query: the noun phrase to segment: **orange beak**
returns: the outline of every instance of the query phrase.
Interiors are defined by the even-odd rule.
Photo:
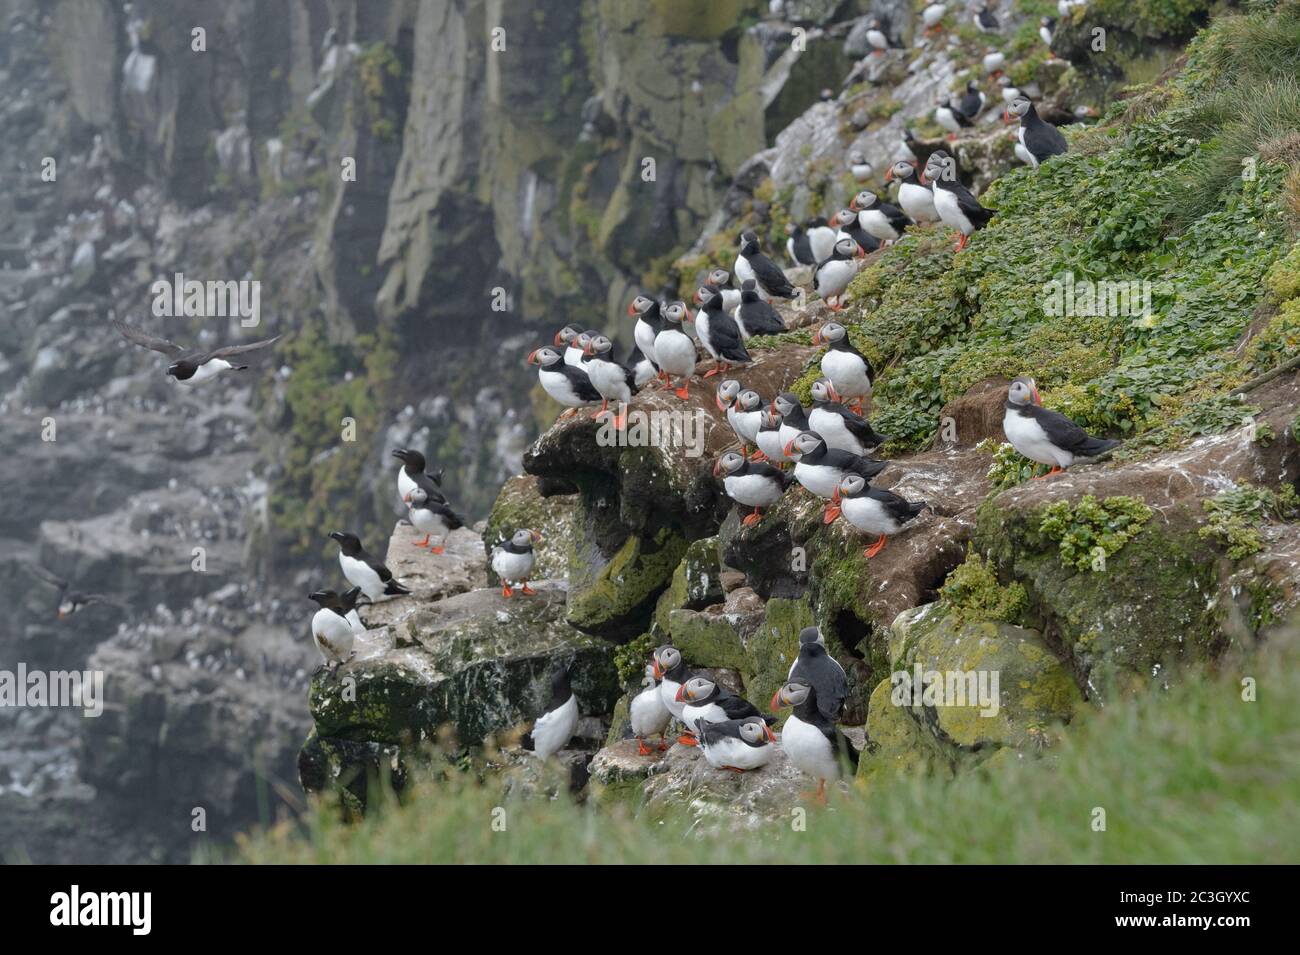
[[[686,307],[684,321],[693,321],[694,319],[693,315],[689,308]]]
[[[563,340],[560,332],[557,332],[554,337],[553,342],[554,346],[562,346],[565,344]]]
[[[535,531],[530,531],[530,536],[534,543],[540,543],[543,539],[539,532]]]
[[[720,395],[715,395],[715,403],[720,411],[726,412],[727,406],[723,401]]]
[[[664,672],[661,667],[657,658],[652,658],[652,673],[656,679],[662,679],[664,675]]]
[[[858,207],[856,195],[850,202],[850,209],[854,211],[858,211]]]
[[[584,355],[590,356],[594,354],[593,348],[590,342],[583,348]]]
[[[538,364],[537,355],[537,350],[533,350],[527,357],[527,362],[530,364]]]
[[[685,685],[680,685],[675,696],[675,702],[685,702]]]
[[[716,462],[712,470],[714,477],[721,477],[721,461],[720,461]]]
[[[791,439],[783,448],[783,453],[786,457],[790,457],[795,453],[793,449],[794,439]]]
[[[770,709],[774,712],[781,710],[781,689],[778,689],[774,694],[771,700]]]
[[[628,316],[633,317],[637,316],[638,314],[633,303],[629,303],[626,311],[627,311]]]
[[[885,177],[885,181],[892,181],[893,176],[892,165],[889,170],[887,170]]]
[[[928,180],[927,180],[923,170],[918,172],[918,180],[921,185],[928,184]]]
[[[700,291],[697,289],[692,298],[692,300],[698,304],[701,300]]]
[[[1038,390],[1035,385],[1032,390],[1032,396],[1033,400],[1036,405],[1041,406],[1042,404],[1041,398],[1039,394]]]
[[[812,341],[814,345],[822,345],[821,331],[820,327],[814,334]]]
[[[776,737],[770,726],[765,723],[764,726],[765,732],[767,737],[770,742],[776,742]]]
[[[833,492],[832,501],[837,502],[840,500],[841,492],[840,488],[837,486]]]
[[[840,395],[828,381],[827,386],[828,394],[832,401],[836,402],[840,402]]]

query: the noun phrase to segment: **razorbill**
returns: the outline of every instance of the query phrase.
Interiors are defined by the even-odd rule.
[[[367,598],[374,601],[386,596],[408,595],[411,591],[399,583],[385,565],[366,551],[355,534],[335,531],[328,535],[340,545],[339,561],[344,575],[352,585],[360,587]]]
[[[330,666],[331,672],[335,672],[340,665],[350,659],[353,653],[355,633],[344,609],[339,594],[332,590],[320,590],[310,594],[309,599],[317,603],[319,608],[312,617],[311,630],[314,642],[321,655],[324,665]]]
[[[444,471],[440,468],[436,473],[428,473],[426,459],[422,453],[414,449],[398,448],[391,452],[392,456],[402,461],[404,465],[398,470],[397,481],[398,496],[408,504],[407,497],[417,485],[418,478],[425,475],[436,487],[440,487]],[[443,497],[440,493],[431,498],[436,500]]]
[[[225,346],[210,350],[187,349],[164,339],[152,336],[138,328],[114,319],[110,322],[121,336],[131,343],[160,353],[172,359],[165,374],[186,385],[196,385],[212,379],[228,370],[245,370],[250,366],[233,364],[227,359],[267,347],[279,340],[278,336],[242,345]]]

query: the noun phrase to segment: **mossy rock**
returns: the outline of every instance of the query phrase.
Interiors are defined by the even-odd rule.
[[[660,596],[656,604],[654,619],[661,629],[668,630],[668,614],[675,609],[700,609],[721,601],[724,596],[721,585],[717,537],[693,541],[687,548],[685,557],[674,571],[668,588]]]
[[[891,703],[892,685],[890,679],[883,679],[870,694],[866,727],[870,750],[860,757],[856,778],[868,786],[881,780],[901,775],[922,775],[937,772],[951,776],[948,762],[937,757],[934,740],[905,709]]]
[[[574,546],[574,523],[577,495],[541,496],[537,478],[529,475],[520,475],[507,480],[499,493],[489,516],[483,533],[484,549],[489,558],[488,579],[490,586],[500,582],[490,566],[490,557],[493,548],[510,537],[518,529],[526,528],[538,531],[543,539],[534,548],[537,559],[535,579],[557,579],[566,576]]]
[[[632,636],[644,630],[656,599],[669,583],[675,570],[685,555],[687,547],[686,539],[671,528],[662,527],[647,536],[632,534],[592,579],[569,593],[568,620],[570,625],[590,633],[597,633],[615,638]]]

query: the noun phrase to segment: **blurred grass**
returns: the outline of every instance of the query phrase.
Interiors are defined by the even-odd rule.
[[[919,777],[833,798],[830,810],[808,809],[806,832],[776,822],[758,831],[714,837],[692,835],[686,819],[649,823],[626,812],[577,805],[567,799],[502,801],[498,791],[463,777],[418,791],[401,806],[387,805],[356,825],[344,825],[324,810],[240,839],[239,861],[254,863],[697,863],[700,839],[708,840],[712,863],[1293,863],[1300,860],[1300,727],[1292,703],[1300,697],[1300,634],[1295,628],[1246,665],[1224,665],[1220,674],[1138,700],[1114,703],[1076,723],[1045,759],[1014,759],[965,774],[950,783]],[[1242,676],[1257,680],[1257,702],[1242,701]],[[1106,810],[1106,832],[1092,831],[1094,807]],[[504,806],[506,831],[493,831],[493,810]]]

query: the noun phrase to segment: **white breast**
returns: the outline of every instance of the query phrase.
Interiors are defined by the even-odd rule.
[[[818,728],[802,721],[797,716],[791,715],[784,725],[781,735],[781,745],[793,765],[803,772],[817,779],[835,780],[839,777],[839,769],[831,743]]]
[[[377,600],[384,595],[386,585],[377,572],[364,562],[340,552],[339,558],[342,571],[346,579],[352,584],[361,588],[363,593],[372,600]]]
[[[581,360],[583,356],[583,350],[573,345],[568,345],[565,349],[563,356],[565,364],[577,367],[581,365]]]
[[[352,652],[354,640],[353,630],[346,619],[330,609],[321,608],[313,616],[311,626],[314,642],[326,663],[338,663],[346,661]]]
[[[754,443],[760,426],[764,412],[759,410],[744,412],[738,412],[733,423],[733,430],[747,443]]]
[[[849,260],[831,260],[823,263],[815,274],[815,290],[823,299],[836,296],[843,292],[856,274],[857,270],[853,262]]]
[[[829,447],[843,449],[859,455],[865,454],[865,449],[861,442],[849,431],[840,415],[815,407],[809,414],[810,427],[824,439]]]
[[[189,379],[179,380],[182,384],[191,385],[197,385],[212,379],[231,368],[231,363],[223,359],[211,359],[198,367],[193,375]]]
[[[354,634],[365,633],[365,627],[360,618],[356,609],[347,612],[346,618]]]
[[[404,466],[398,470],[397,483],[399,496],[403,499],[416,487],[416,483],[407,473]]]
[[[664,703],[658,686],[650,686],[634,697],[630,705],[630,724],[635,735],[642,737],[663,733],[672,715]]]
[[[883,241],[897,238],[899,233],[890,223],[887,217],[878,209],[868,209],[859,213],[859,224],[869,234]]]
[[[710,765],[716,768],[731,767],[744,770],[757,769],[771,761],[776,747],[770,744],[761,746],[750,746],[741,739],[727,736],[714,741],[708,746],[701,745],[706,759]]]
[[[1068,468],[1074,459],[1073,453],[1057,447],[1052,443],[1039,423],[1031,417],[1022,415],[1009,409],[1004,413],[1003,430],[1008,440],[1020,454],[1038,463]]]
[[[730,476],[724,479],[724,487],[728,496],[733,500],[741,504],[752,507],[762,507],[774,504],[782,498],[782,492],[778,483],[759,476],[751,475]]]
[[[843,475],[839,469],[821,465],[809,465],[801,462],[795,464],[794,475],[797,481],[810,492],[822,498],[830,499],[834,494]]]
[[[738,256],[735,262],[733,271],[737,280],[737,284],[743,285],[743,282],[749,280],[757,280],[756,274],[746,258],[743,256]],[[757,289],[761,295],[763,291],[760,284]]]
[[[728,313],[732,312],[741,304],[741,293],[739,290],[730,288],[721,289],[723,302],[722,301],[723,310]]]
[[[520,583],[528,580],[535,561],[535,554],[531,551],[520,554],[498,548],[493,551],[492,562],[492,568],[499,578],[508,583]]]
[[[972,223],[961,210],[956,195],[950,191],[936,187],[934,191],[934,199],[936,210],[944,222],[950,226],[958,229],[964,234],[969,235],[974,231]]]
[[[658,364],[671,375],[682,377],[694,374],[696,354],[694,343],[688,336],[674,328],[669,328],[660,332],[656,338],[655,348]]]
[[[710,340],[710,322],[708,314],[704,309],[700,309],[696,314],[695,323],[700,342],[706,351],[712,358],[717,359],[718,355]]]
[[[829,379],[837,392],[844,398],[855,398],[868,395],[871,391],[871,384],[866,373],[866,367],[862,359],[852,353],[831,349],[822,357],[820,365],[823,375]]]
[[[681,718],[683,722],[692,732],[698,732],[697,721],[702,718],[711,722],[722,722],[728,718],[722,708],[715,703],[709,703],[701,706],[697,705],[685,704],[682,711]]]
[[[823,262],[832,255],[835,241],[836,231],[826,226],[819,226],[809,230],[807,234],[814,257],[817,263]]]
[[[623,370],[618,364],[594,357],[587,365],[589,378],[593,385],[602,396],[611,400],[629,402],[632,396]]]
[[[427,534],[442,536],[448,534],[450,529],[442,515],[426,508],[412,506],[409,510],[409,518],[416,529]]]
[[[654,346],[656,334],[649,324],[638,318],[634,327],[634,338],[643,355],[651,361],[657,361],[655,357]]]
[[[577,396],[566,376],[562,372],[541,368],[539,372],[539,380],[547,394],[560,403],[568,407],[579,407],[587,403]]]
[[[888,514],[879,501],[867,496],[841,499],[841,508],[844,516],[855,528],[866,533],[881,534],[895,534],[901,527],[894,518]]]
[[[931,190],[923,186],[909,182],[901,185],[899,191],[899,200],[901,207],[907,215],[915,221],[922,222],[933,222],[939,219],[934,203],[934,199]]]
[[[576,697],[572,695],[557,709],[545,714],[536,721],[532,731],[535,755],[539,758],[545,759],[561,749],[571,738],[577,726],[579,715]]]
[[[756,437],[755,442],[761,451],[773,462],[780,462],[789,460],[784,453],[784,443],[781,438],[781,433],[779,428],[775,430],[759,431]]]
[[[660,683],[660,694],[665,706],[674,717],[681,721],[684,707],[684,703],[676,701],[676,695],[682,684],[667,678],[663,678]]]

